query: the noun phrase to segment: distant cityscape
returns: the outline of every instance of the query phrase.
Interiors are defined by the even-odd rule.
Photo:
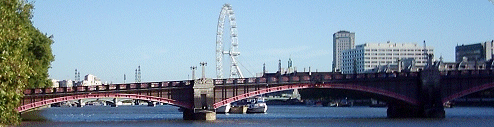
[[[51,79],[52,83],[52,87],[56,88],[57,87],[64,87],[83,86],[95,86],[99,85],[112,84],[112,82],[108,83],[109,82],[104,82],[104,83],[98,78],[94,75],[90,74],[85,75],[83,80],[80,80],[80,71],[79,73],[77,69],[75,69],[75,73],[74,80],[68,79],[61,80]],[[141,83],[141,73],[140,66],[138,66],[138,67],[135,71],[135,82],[139,83],[140,81]],[[125,84],[126,77],[125,73],[124,76],[124,82]]]
[[[430,54],[434,60],[434,47],[430,46],[426,46],[426,41],[424,41],[422,46],[414,42],[397,43],[388,41],[381,43],[367,43],[356,45],[355,42],[355,33],[343,30],[333,33],[333,56],[332,71],[347,74],[369,73],[390,72],[399,72],[403,71],[408,72],[415,72],[424,68],[427,64],[428,54]],[[480,69],[494,68],[493,56],[494,44],[494,40],[477,43],[457,45],[455,49],[455,61],[447,62],[443,61],[442,56],[439,56],[439,60],[434,61],[439,62],[439,70],[446,70]],[[90,74],[85,75],[83,80],[80,80],[80,73],[76,69],[74,80],[68,79],[60,80],[52,79],[53,87],[91,86],[96,85],[109,84],[108,82],[102,83],[102,81],[94,75]],[[281,59],[279,64],[280,68],[278,73],[292,73],[297,71],[289,59],[286,70],[281,68]],[[141,82],[141,75],[140,66],[137,67],[135,76],[136,76],[135,82]],[[257,74],[257,76],[262,76],[266,71],[264,68],[262,74]],[[124,75],[124,83],[126,79],[126,75]],[[306,72],[306,68],[304,68],[303,72]],[[308,70],[310,73],[310,66]]]
[[[333,72],[340,72],[344,74],[391,72],[399,72],[403,71],[414,72],[424,68],[427,64],[428,54],[432,55],[432,60],[434,57],[434,48],[431,46],[426,46],[426,40],[422,47],[415,43],[393,43],[389,41],[384,43],[368,43],[357,45],[355,45],[355,33],[342,30],[333,34]],[[494,67],[493,59],[493,46],[494,40],[484,42],[465,45],[466,44],[457,45],[455,49],[455,62],[444,62],[442,56],[440,56],[438,61],[440,70],[451,70],[474,69],[482,69]]]

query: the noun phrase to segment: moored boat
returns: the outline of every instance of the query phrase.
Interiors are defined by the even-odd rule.
[[[452,108],[453,107],[453,103],[449,101],[448,101],[443,104],[444,108]]]
[[[371,105],[370,103],[369,107],[386,107],[386,103],[385,102],[373,99],[371,99]]]
[[[228,113],[230,111],[231,105],[229,104],[222,106],[216,109],[216,113]]]
[[[248,106],[246,105],[233,105],[235,106],[231,106],[229,112],[230,113],[240,113],[238,114],[246,113],[248,108]]]
[[[254,98],[250,98],[247,100],[248,104],[247,104],[248,106],[247,113],[265,113],[267,110],[267,106],[265,102],[265,99],[262,97],[256,97]]]
[[[353,101],[349,101],[346,97],[345,99],[338,100],[330,102],[328,105],[331,107],[349,107],[353,106]]]

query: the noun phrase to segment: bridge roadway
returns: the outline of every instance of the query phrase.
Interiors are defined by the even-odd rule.
[[[349,90],[371,96],[378,96],[382,99],[388,102],[388,117],[392,118],[399,117],[421,117],[444,118],[444,111],[442,104],[448,101],[473,93],[494,87],[494,71],[490,70],[479,70],[445,71],[441,72],[437,71],[430,71],[399,73],[342,74],[326,72],[298,73],[290,75],[279,76],[232,79],[201,79],[195,80],[173,81],[139,83],[117,84],[94,86],[85,86],[54,88],[50,88],[28,89],[24,91],[24,95],[22,103],[17,109],[20,113],[28,112],[42,106],[59,102],[70,101],[92,98],[126,98],[164,103],[184,108],[184,119],[207,119],[211,120],[215,119],[215,109],[232,102],[255,96],[273,92],[295,89],[316,88]]]

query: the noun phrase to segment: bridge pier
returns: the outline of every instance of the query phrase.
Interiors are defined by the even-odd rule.
[[[113,104],[111,104],[111,107],[118,107],[118,103],[117,105],[118,101],[118,99],[116,98],[113,99]]]
[[[140,105],[140,101],[136,99],[134,101],[133,99],[133,104],[136,105]]]
[[[194,90],[193,95],[194,99],[193,100],[193,105],[194,103],[193,109],[185,109],[183,112],[183,119],[186,120],[205,120],[209,121],[216,120],[216,114],[215,110],[213,106],[214,102],[214,85],[212,79],[201,78],[194,81],[194,85],[193,88]]]
[[[426,118],[445,118],[445,111],[443,106],[441,104],[441,107],[435,107],[427,109],[424,110],[424,114]]]
[[[397,103],[388,103],[387,113],[387,117],[390,118],[420,118],[424,117],[423,115],[424,110],[418,106],[410,105],[411,104]]]
[[[445,118],[445,112],[443,107],[432,107],[428,108],[419,106],[416,106],[408,104],[388,103],[387,116],[389,118]]]
[[[155,107],[157,103],[155,102],[149,101],[148,104],[149,107]]]
[[[428,67],[418,74],[420,74],[420,80],[421,80],[418,93],[418,97],[420,101],[420,105],[423,110],[423,112],[421,109],[422,115],[422,117],[429,118],[445,118],[445,114],[444,107],[442,102],[442,98],[441,93],[442,93],[440,83],[440,77],[441,79],[440,73],[438,69],[438,65],[434,64],[433,66],[431,59],[433,55],[429,55],[428,66]]]
[[[79,99],[78,102],[77,107],[84,107],[85,105],[84,101],[81,99]]]
[[[197,110],[185,109],[183,112],[183,119],[186,120],[204,120],[209,121],[216,120],[216,113],[215,111],[205,110]]]
[[[441,79],[440,73],[438,69],[438,65],[432,63],[432,55],[429,55],[428,66],[418,74],[420,75],[419,82],[417,85],[417,97],[419,101],[419,105],[414,105],[399,103],[396,102],[388,104],[387,114],[389,118],[406,118],[410,117],[431,118],[445,118],[445,111],[442,102],[440,83],[440,77]]]

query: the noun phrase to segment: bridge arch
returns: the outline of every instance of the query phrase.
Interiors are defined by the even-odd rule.
[[[114,98],[112,97],[108,97],[110,98],[88,98],[82,99],[82,101],[80,102],[85,103],[93,101],[103,101],[107,103],[115,104],[114,100],[113,100]],[[118,102],[116,103],[125,101],[130,100],[135,100],[131,98],[120,98],[116,101]],[[75,103],[79,103],[78,101],[74,101]]]
[[[464,96],[477,92],[485,90],[490,88],[494,88],[494,83],[488,83],[481,85],[470,88],[459,92],[454,94],[448,95],[450,96],[445,97],[442,99],[442,103],[446,103],[447,102]]]
[[[135,94],[129,94],[109,93],[99,93],[91,94],[93,93],[89,93],[87,94],[83,94],[66,96],[49,99],[44,100],[27,104],[21,106],[16,109],[20,113],[28,111],[32,109],[55,103],[77,100],[82,99],[103,98],[126,98],[143,100],[164,103],[172,105],[179,107],[188,108],[188,109],[192,108],[192,104],[181,102],[171,99],[152,96]]]
[[[340,84],[337,83],[333,84],[294,84],[268,88],[250,92],[229,98],[213,104],[213,106],[215,109],[225,105],[233,102],[263,94],[275,92],[288,90],[295,89],[316,88],[324,88],[339,89],[352,90],[371,93],[380,95],[396,99],[413,105],[417,105],[419,104],[418,100],[393,92],[381,89],[364,86],[347,84]]]

